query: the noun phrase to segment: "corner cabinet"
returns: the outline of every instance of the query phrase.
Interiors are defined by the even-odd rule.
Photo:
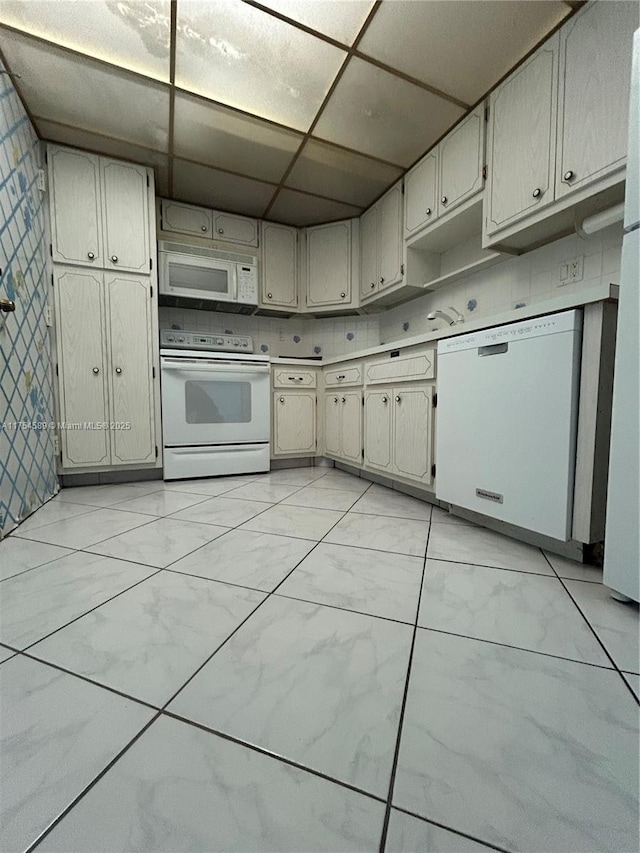
[[[404,272],[403,261],[402,219],[403,203],[402,181],[400,181],[366,212],[361,218],[360,298],[363,302],[377,295],[382,291],[402,282]]]
[[[146,274],[150,272],[152,265],[148,226],[149,218],[148,203],[149,179],[146,167],[95,156],[84,152],[57,146],[49,145],[47,149],[50,189],[51,229],[51,256],[54,262]]]
[[[346,307],[352,303],[352,242],[353,220],[346,220],[306,229],[307,289],[306,304],[309,311]]]
[[[155,462],[157,450],[155,436],[155,397],[154,332],[151,283],[149,277],[61,267],[57,267],[54,276],[54,294],[57,319],[56,332],[59,416],[65,426],[61,431],[62,464],[64,468],[142,464]]]
[[[298,233],[296,228],[263,221],[260,223],[261,245],[260,290],[260,308],[294,310],[298,307],[297,272]]]

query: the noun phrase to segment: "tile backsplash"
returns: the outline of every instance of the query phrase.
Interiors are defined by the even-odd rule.
[[[281,319],[162,307],[159,313],[160,327],[251,335],[256,349],[274,356],[305,356],[320,355],[324,358],[356,352],[379,344],[416,336],[442,326],[443,320],[429,321],[426,316],[435,309],[447,310],[451,305],[467,318],[486,318],[513,310],[516,320],[518,307],[537,304],[605,282],[618,284],[623,231],[620,223],[586,239],[574,234],[521,256],[509,257],[494,266],[469,276],[440,290],[374,315],[316,319],[303,316]],[[561,266],[582,257],[582,278],[579,282],[560,285]]]

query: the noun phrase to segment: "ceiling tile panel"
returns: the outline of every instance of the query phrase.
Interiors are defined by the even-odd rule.
[[[169,80],[170,0],[152,0],[119,2],[115,0],[92,0],[88,2],[73,0],[58,0],[46,2],[4,0],[0,5],[0,21],[94,57],[165,82]]]
[[[452,125],[464,113],[461,108],[360,59],[354,58],[349,63],[314,130],[314,135],[406,167],[410,165]]]
[[[314,140],[309,140],[286,181],[286,185],[365,207],[372,203],[383,191],[386,187],[400,177],[402,170]]]
[[[211,168],[176,159],[173,168],[173,198],[190,203],[251,216],[260,216],[269,202],[275,190],[276,186],[233,175]]]
[[[469,104],[477,101],[558,23],[570,13],[570,7],[559,0],[457,0],[453,2],[440,2],[432,0],[384,0],[358,46],[358,50]]]
[[[40,117],[85,130],[120,139],[155,150],[166,151],[168,142],[169,93],[167,87],[107,67],[88,59],[84,59],[12,32],[2,32],[2,48],[11,71],[21,76],[16,82],[31,112]]]
[[[155,172],[157,193],[165,196],[168,191],[167,177],[168,173],[168,156],[162,153],[148,150],[121,140],[114,139],[46,120],[35,116],[34,120],[37,132],[42,139],[91,151],[102,155],[134,162],[153,168]]]
[[[325,222],[333,220],[344,219],[359,216],[362,211],[360,208],[307,195],[291,190],[283,189],[279,194],[267,218],[271,220],[301,227]]]
[[[299,130],[307,130],[332,83],[345,57],[345,52],[270,15],[236,0],[216,0],[215,4],[182,0],[178,5],[178,24],[176,70],[176,83],[179,87],[256,115]]]
[[[261,4],[270,8],[306,26],[349,46],[353,43],[374,4],[374,0],[260,0]]]
[[[237,172],[265,180],[279,182],[303,139],[301,134],[279,128],[262,121],[177,92],[175,107],[174,155]]]

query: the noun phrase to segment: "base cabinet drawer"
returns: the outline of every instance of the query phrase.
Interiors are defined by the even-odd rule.
[[[294,366],[293,368],[287,368],[283,369],[279,368],[274,369],[273,374],[273,384],[274,388],[292,388],[296,387],[309,388],[316,388],[316,371],[299,369]]]
[[[362,384],[362,364],[351,366],[344,366],[334,369],[324,371],[325,388],[336,387],[347,385],[357,385]]]
[[[315,391],[290,391],[274,392],[273,399],[273,423],[272,456],[314,455],[316,451],[316,396]]]
[[[365,362],[364,379],[367,384],[384,383],[425,379],[433,379],[435,375],[435,351],[431,350],[427,352],[375,361]]]

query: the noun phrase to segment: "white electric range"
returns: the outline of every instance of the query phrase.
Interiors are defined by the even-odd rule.
[[[249,336],[206,334],[185,331],[161,330],[160,337],[164,470],[164,480],[260,472],[268,471],[270,464],[270,407],[269,356],[253,354],[253,342]]]

